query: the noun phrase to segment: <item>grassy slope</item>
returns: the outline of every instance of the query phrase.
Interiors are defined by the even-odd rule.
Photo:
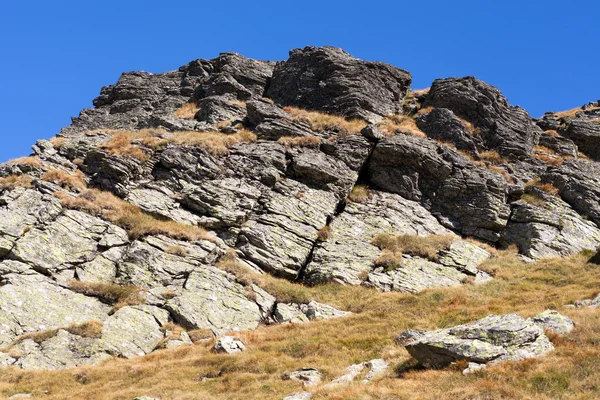
[[[352,317],[299,325],[265,327],[256,331],[239,333],[250,349],[238,355],[211,354],[211,343],[202,343],[174,350],[160,351],[148,356],[132,360],[111,360],[98,367],[86,367],[54,372],[34,372],[8,368],[0,373],[0,393],[4,396],[26,392],[46,398],[95,399],[130,399],[143,394],[164,399],[279,399],[302,388],[298,383],[281,380],[281,373],[303,367],[316,367],[324,372],[326,381],[340,375],[347,365],[383,356],[392,366],[387,377],[366,385],[357,384],[331,391],[317,390],[314,399],[505,399],[523,398],[546,399],[575,398],[600,398],[600,311],[589,309],[572,310],[562,307],[574,300],[593,297],[600,287],[600,266],[587,263],[584,256],[543,261],[528,265],[518,261],[514,255],[504,252],[501,256],[486,263],[485,268],[496,271],[496,279],[484,285],[432,290],[417,294],[384,294],[363,288],[327,285],[313,288],[300,288],[304,295],[356,312]],[[576,330],[567,337],[552,337],[557,349],[551,355],[537,359],[499,365],[466,377],[454,369],[435,371],[410,369],[413,363],[406,351],[393,343],[393,337],[406,328],[443,328],[474,320],[492,313],[517,312],[524,316],[531,316],[548,308],[557,309],[573,318],[577,325]]]

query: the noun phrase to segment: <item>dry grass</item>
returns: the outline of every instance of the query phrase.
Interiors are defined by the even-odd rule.
[[[371,242],[382,250],[382,254],[375,262],[376,266],[381,266],[388,270],[401,267],[402,257],[403,254],[408,254],[412,256],[418,256],[433,261],[438,261],[438,253],[442,250],[449,248],[451,241],[457,238],[452,235],[430,235],[425,237],[413,235],[401,235],[379,234]]]
[[[504,178],[506,182],[513,184],[515,183],[515,181],[513,177],[504,169],[500,167],[493,165],[488,165],[490,166],[486,166],[486,168],[492,171],[499,173]]]
[[[181,246],[175,245],[177,246],[170,246],[165,249],[165,252],[169,254],[178,256],[183,257],[187,256],[189,251],[185,248]]]
[[[532,193],[525,193],[521,196],[520,200],[526,203],[540,207],[544,207],[546,205],[546,201],[540,196],[538,194]]]
[[[481,160],[485,162],[486,163],[493,165],[499,165],[504,164],[508,161],[496,152],[496,151],[491,150],[489,151],[485,151],[480,153],[479,155]]]
[[[326,225],[325,224],[317,233],[317,239],[320,241],[325,241],[329,240],[332,234],[330,226]]]
[[[99,299],[114,306],[113,310],[126,306],[142,304],[144,300],[140,293],[140,288],[135,286],[127,285],[120,285],[111,283],[93,282],[88,282],[73,280],[69,283],[70,290],[89,296],[97,297]]]
[[[198,111],[200,110],[196,102],[194,101],[190,101],[190,102],[183,104],[180,108],[175,111],[175,115],[177,118],[186,119],[193,119]]]
[[[65,137],[54,137],[49,140],[53,147],[58,150],[63,144],[69,141],[69,139]]]
[[[564,160],[572,157],[558,155],[551,149],[544,146],[536,145],[533,152],[534,157],[550,165],[559,166],[563,164]]]
[[[283,145],[288,148],[301,147],[307,147],[318,148],[321,144],[321,139],[315,136],[302,136],[298,137],[283,137],[279,138],[277,142]]]
[[[412,91],[413,95],[415,96],[419,96],[428,94],[430,90],[430,87],[423,89],[417,89]]]
[[[29,188],[33,187],[33,180],[30,176],[26,175],[10,175],[6,177],[0,177],[0,187],[8,188],[9,189],[13,189],[16,187],[20,187]]]
[[[293,107],[284,107],[284,110],[291,115],[291,119],[296,121],[305,123],[310,126],[312,130],[320,132],[330,131],[338,133],[341,136],[360,134],[361,130],[368,124],[366,122],[359,119],[348,120],[343,117],[315,111],[309,111]]]
[[[29,156],[27,157],[23,157],[11,160],[10,159],[7,163],[10,165],[28,166],[34,168],[43,168],[43,166],[38,156]]]
[[[594,399],[600,397],[600,312],[592,309],[569,310],[561,307],[576,300],[595,296],[600,286],[600,277],[597,266],[587,263],[585,257],[577,256],[565,259],[544,259],[535,264],[526,264],[518,260],[516,254],[501,252],[501,256],[485,263],[498,271],[494,280],[484,284],[429,290],[416,294],[380,293],[365,288],[337,285],[327,285],[301,289],[315,300],[356,312],[350,317],[308,323],[265,327],[256,331],[235,333],[247,344],[247,350],[234,356],[212,353],[212,340],[173,350],[166,350],[130,360],[113,360],[96,367],[83,367],[60,371],[24,371],[14,368],[3,369],[0,379],[0,395],[6,397],[18,393],[30,393],[34,396],[62,399],[131,399],[141,394],[166,399],[188,400],[197,399],[239,399],[252,400],[279,399],[302,389],[300,384],[280,379],[282,374],[306,366],[315,367],[322,371],[326,382],[344,373],[345,366],[382,356],[391,366],[387,375],[371,384],[363,385],[359,383],[329,390],[322,388],[313,389],[315,399],[343,400],[439,399],[444,400],[469,399]],[[503,363],[464,377],[455,367],[439,370],[409,369],[415,363],[404,349],[394,344],[393,338],[404,329],[437,329],[472,321],[493,313],[500,314],[516,312],[525,317],[532,316],[546,309],[556,309],[574,319],[577,325],[573,333],[561,338],[553,337],[557,349],[548,356],[517,362]],[[198,340],[211,338],[211,334],[199,332],[193,335]],[[88,381],[84,384],[76,377],[85,373]]]
[[[52,169],[47,172],[41,176],[41,179],[45,181],[54,183],[70,191],[82,191],[88,187],[83,179],[83,173],[80,171],[78,171],[71,173],[61,170],[56,169]]]
[[[380,131],[385,135],[389,137],[399,134],[403,134],[418,137],[427,138],[426,134],[419,129],[416,124],[415,120],[411,117],[403,115],[390,115],[377,125]]]
[[[84,211],[100,217],[127,229],[131,238],[138,238],[145,235],[157,235],[162,234],[177,239],[194,241],[201,240],[208,240],[215,241],[214,237],[201,227],[183,224],[168,220],[162,220],[141,211],[138,207],[119,198],[111,193],[94,189],[84,190],[78,197],[73,197],[63,192],[56,192],[55,196],[59,198],[63,207]]]
[[[535,178],[525,184],[525,188],[526,190],[530,190],[534,188],[540,189],[542,191],[546,193],[554,196],[558,196],[560,192],[560,190],[551,184],[549,183],[542,183],[540,178]]]
[[[578,112],[583,112],[584,110],[580,107],[577,107],[572,109],[555,113],[555,116],[559,118],[571,118],[575,117]],[[591,107],[584,111],[588,111],[599,109],[600,109],[600,107]]]
[[[544,133],[549,135],[557,137],[560,136],[556,130],[547,130],[545,131],[544,132]]]
[[[367,201],[371,196],[371,194],[367,186],[363,185],[355,185],[348,196],[348,200],[349,200],[356,203],[363,203]]]
[[[185,131],[169,132],[158,129],[144,129],[136,131],[112,130],[101,130],[87,132],[92,133],[104,132],[112,136],[101,146],[111,154],[132,157],[142,161],[147,161],[151,156],[151,150],[160,150],[171,144],[197,146],[202,148],[214,156],[219,156],[228,154],[230,147],[235,144],[243,142],[254,142],[258,139],[255,134],[249,131],[244,129],[234,134],[226,134],[216,131],[209,131],[205,132],[195,131]]]
[[[11,344],[0,349],[4,352],[10,352],[13,347],[25,340],[29,339],[39,344],[55,336],[59,330],[64,330],[74,335],[86,338],[100,338],[103,325],[102,321],[92,320],[79,324],[75,324],[54,329],[24,334],[17,337]]]

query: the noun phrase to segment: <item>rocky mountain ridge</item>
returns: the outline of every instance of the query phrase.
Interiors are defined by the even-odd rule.
[[[348,315],[344,311],[316,302],[296,302],[262,286],[260,275],[271,275],[305,285],[331,283],[368,286],[377,290],[413,293],[430,288],[488,282],[493,276],[477,267],[498,248],[516,245],[525,260],[570,255],[600,247],[600,123],[599,102],[569,113],[549,113],[536,121],[522,108],[511,106],[499,90],[473,77],[437,79],[427,91],[410,91],[410,73],[386,64],[359,60],[339,49],[309,47],[292,51],[288,60],[276,63],[252,60],[230,52],[211,60],[195,60],[176,71],[159,74],[125,72],[116,84],[103,88],[98,98],[51,141],[38,140],[32,156],[0,165],[0,322],[2,329],[0,363],[30,369],[57,369],[96,363],[112,356],[128,358],[193,342],[186,330],[205,337],[253,329],[262,324],[293,323]]]

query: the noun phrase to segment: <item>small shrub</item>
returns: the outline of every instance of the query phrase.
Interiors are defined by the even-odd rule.
[[[91,320],[80,324],[75,324],[61,329],[65,330],[72,334],[87,338],[100,338],[102,333],[103,323],[100,321],[95,320]]]
[[[181,257],[184,257],[188,255],[188,250],[181,246],[176,246],[170,246],[165,249],[165,252],[169,254],[174,255]]]
[[[317,238],[318,240],[323,242],[328,240],[331,236],[331,230],[330,226],[326,225],[325,224],[317,233]]]
[[[58,150],[63,144],[69,141],[69,139],[64,137],[54,137],[49,140],[53,147]]]
[[[414,235],[401,235],[379,234],[373,239],[372,243],[383,251],[382,257],[376,263],[385,263],[386,265],[395,264],[399,265],[401,262],[402,254],[408,254],[414,256],[425,258],[431,261],[438,261],[438,254],[441,250],[448,249],[451,243],[456,238],[452,235],[431,235],[423,237]]]
[[[30,156],[26,157],[23,157],[7,161],[9,165],[13,165],[28,166],[34,168],[42,168],[43,166],[38,156]]]
[[[111,283],[91,282],[72,280],[69,285],[70,289],[78,293],[99,298],[101,300],[114,306],[115,309],[121,308],[125,306],[136,305],[143,303],[144,299],[140,294],[140,288],[136,286],[126,285],[120,285]]]
[[[418,128],[414,119],[408,116],[402,115],[390,115],[377,125],[379,129],[384,135],[388,136],[393,136],[399,134],[404,134],[412,136],[425,138],[428,136]]]
[[[13,189],[16,187],[20,187],[29,188],[33,187],[33,180],[30,176],[26,175],[10,175],[6,177],[0,177],[0,187],[8,188],[9,189]]]
[[[481,160],[492,165],[499,165],[503,164],[507,162],[507,160],[498,154],[496,151],[491,150],[489,151],[481,152],[479,155]]]
[[[126,229],[133,240],[145,235],[157,235],[162,234],[177,239],[194,241],[199,240],[206,240],[215,241],[214,237],[201,227],[182,224],[174,221],[159,219],[142,211],[138,207],[119,198],[111,193],[93,189],[83,191],[77,198],[62,192],[57,192],[53,194],[61,200],[63,207],[87,212],[105,219]]]
[[[279,138],[277,142],[289,148],[298,147],[314,147],[318,148],[321,143],[321,139],[315,136],[302,136],[300,137],[283,137]]]
[[[83,179],[83,175],[79,170],[74,173],[70,173],[62,170],[52,169],[41,176],[41,179],[45,181],[54,183],[68,190],[73,191],[80,191],[85,190],[87,186]]]
[[[190,102],[183,104],[180,108],[175,111],[175,115],[177,118],[186,119],[193,119],[198,111],[199,111],[199,107],[195,101],[190,101]]]
[[[332,131],[338,133],[340,136],[353,135],[359,134],[363,128],[368,124],[365,121],[357,119],[348,120],[343,117],[315,111],[310,111],[292,107],[284,107],[284,110],[291,115],[291,119],[296,121],[305,123],[310,126],[312,130],[319,132]]]
[[[361,185],[355,185],[348,196],[349,200],[356,203],[363,203],[367,201],[371,195],[369,191],[367,186]]]

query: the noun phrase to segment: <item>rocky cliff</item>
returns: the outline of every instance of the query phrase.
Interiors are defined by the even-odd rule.
[[[532,118],[524,109],[510,105],[499,90],[473,77],[437,79],[428,90],[412,91],[409,72],[386,64],[359,60],[339,49],[308,47],[291,51],[289,60],[274,63],[253,60],[229,52],[211,60],[195,60],[173,72],[155,74],[140,72],[124,73],[116,84],[102,88],[99,97],[53,139],[36,142],[33,155],[0,165],[0,323],[2,327],[0,363],[30,369],[56,369],[96,363],[112,356],[129,358],[193,342],[188,332],[213,336],[269,325],[344,316],[348,313],[323,303],[295,301],[268,284],[271,276],[306,285],[329,283],[366,286],[378,291],[415,293],[426,289],[487,282],[493,277],[477,267],[490,256],[490,248],[517,247],[524,261],[567,256],[600,247],[600,103],[592,103],[577,110]]]

